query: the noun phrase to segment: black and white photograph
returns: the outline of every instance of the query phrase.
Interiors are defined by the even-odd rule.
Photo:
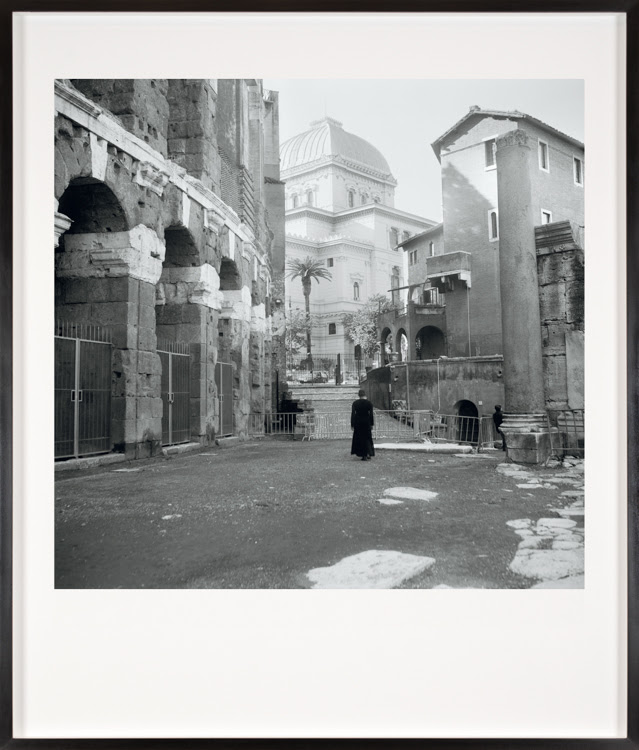
[[[584,588],[584,197],[586,181],[583,80],[131,79],[60,79],[55,82],[55,587],[61,589],[495,589]]]

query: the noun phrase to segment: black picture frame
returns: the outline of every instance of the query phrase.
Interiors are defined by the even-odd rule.
[[[393,4],[385,0],[219,0],[213,3],[202,0],[96,0],[89,5],[83,0],[5,0],[0,11],[0,210],[3,230],[0,252],[0,744],[0,748],[80,750],[111,750],[165,748],[188,750],[207,748],[261,748],[268,749],[324,747],[333,750],[343,747],[359,748],[471,748],[513,750],[535,749],[556,750],[628,750],[639,747],[639,451],[639,360],[637,354],[639,333],[639,136],[639,0],[522,0],[514,10],[511,0],[399,0]],[[12,506],[20,500],[12,495],[12,110],[12,13],[21,12],[271,12],[460,12],[468,13],[511,12],[570,13],[623,12],[627,25],[627,313],[628,445],[628,691],[627,698],[628,712],[627,737],[618,739],[416,739],[404,740],[382,739],[156,739],[26,740],[13,738],[12,722]]]

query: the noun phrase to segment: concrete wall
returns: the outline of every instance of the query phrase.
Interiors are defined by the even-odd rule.
[[[531,191],[534,221],[536,225],[541,223],[541,209],[551,211],[553,222],[568,220],[584,226],[584,185],[575,185],[573,167],[573,156],[582,159],[582,169],[585,173],[584,150],[557,136],[526,122],[522,122],[519,127],[531,137],[535,148],[531,148],[530,159]],[[540,169],[537,146],[540,139],[549,145],[549,168],[547,172]]]
[[[501,357],[476,357],[459,359],[439,359],[439,367],[436,360],[408,362],[410,408],[437,411],[442,414],[457,414],[456,405],[461,400],[468,400],[474,403],[480,416],[493,414],[495,404],[504,404],[504,391],[502,373],[503,361]],[[364,387],[369,398],[378,409],[389,409],[390,400],[407,400],[406,377],[406,364],[398,364],[372,370],[368,373]],[[390,396],[388,389],[390,382]]]
[[[447,309],[451,351],[454,356],[502,353],[500,296],[499,291],[499,240],[491,240],[489,233],[489,212],[498,208],[497,178],[496,169],[486,169],[484,139],[494,137],[513,128],[510,122],[487,118],[470,123],[453,142],[447,144],[446,153],[441,152],[443,212],[446,252],[464,251],[472,253],[472,285],[469,295],[461,284],[447,295]],[[471,352],[468,348],[468,303],[471,311]]]

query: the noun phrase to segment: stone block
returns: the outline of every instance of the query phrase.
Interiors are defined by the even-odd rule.
[[[143,281],[139,281],[139,301],[142,306],[148,306],[153,308],[155,305],[155,284]]]
[[[61,287],[62,293],[62,299],[64,304],[70,304],[85,303],[90,301],[89,288],[92,280],[86,279],[69,278],[62,281]]]
[[[155,306],[141,305],[139,311],[139,315],[138,322],[141,327],[152,329],[155,328],[156,322],[156,315]]]
[[[125,324],[137,321],[137,305],[134,303],[119,301],[121,302],[95,302],[93,305],[93,318],[95,322],[106,326],[110,326],[118,324]]]
[[[158,368],[159,357],[155,352],[140,351],[138,355],[138,364],[137,371],[141,374],[149,374],[157,372]]]
[[[156,351],[157,347],[157,337],[154,329],[146,328],[138,328],[138,351]]]
[[[548,432],[526,433],[519,433],[503,430],[506,436],[507,448],[507,455],[509,459],[518,464],[542,464],[550,457],[551,449],[550,435]]]

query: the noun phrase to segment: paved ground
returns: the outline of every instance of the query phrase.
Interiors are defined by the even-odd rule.
[[[501,451],[471,456],[428,456],[420,453],[380,451],[374,459],[365,463],[350,456],[348,441],[294,442],[266,439],[176,456],[105,467],[87,472],[58,474],[56,484],[56,586],[60,588],[306,588],[321,586],[425,588],[528,588],[535,584],[580,586],[583,569],[583,483],[580,465],[535,470],[527,475],[504,465]]]

